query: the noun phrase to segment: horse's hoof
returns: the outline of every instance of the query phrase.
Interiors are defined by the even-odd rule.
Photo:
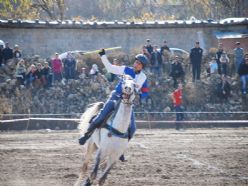
[[[83,185],[84,186],[91,186],[92,184],[89,178],[87,178],[87,179]]]

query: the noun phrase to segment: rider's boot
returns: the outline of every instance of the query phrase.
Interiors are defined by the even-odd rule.
[[[79,139],[79,143],[80,145],[84,145],[86,142],[91,136],[96,128],[100,127],[102,123],[105,119],[108,114],[113,110],[115,105],[114,101],[110,100],[108,100],[105,104],[103,108],[101,110],[99,114],[94,118],[92,120],[90,123],[90,124],[89,128],[88,128],[86,133],[81,137]]]

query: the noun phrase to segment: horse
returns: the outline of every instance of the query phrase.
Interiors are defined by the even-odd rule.
[[[135,83],[133,79],[129,76],[124,76],[122,84],[122,92],[121,101],[117,105],[115,110],[112,114],[107,120],[105,126],[95,130],[91,137],[85,144],[86,150],[84,160],[78,180],[74,186],[79,185],[90,186],[97,177],[99,166],[102,162],[105,162],[105,166],[102,172],[102,174],[99,178],[98,183],[100,186],[103,185],[106,179],[109,172],[120,156],[124,153],[128,146],[128,129],[130,124],[133,106],[133,104],[135,97]],[[89,108],[85,111],[81,118],[81,121],[78,128],[85,131],[92,117],[94,117],[103,105],[102,101],[94,104]],[[88,165],[94,153],[95,153],[94,163],[93,169],[88,177],[84,181],[83,178],[84,175],[87,171]]]

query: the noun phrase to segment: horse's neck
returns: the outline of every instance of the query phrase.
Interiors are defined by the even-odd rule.
[[[121,132],[125,133],[127,130],[129,126],[131,119],[132,109],[132,105],[126,104],[125,104],[121,102],[117,112],[113,120],[113,127]]]

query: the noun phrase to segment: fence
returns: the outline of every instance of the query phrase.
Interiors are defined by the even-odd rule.
[[[80,119],[81,113],[75,113],[69,114],[66,113],[62,114],[0,114],[1,119],[0,130],[25,130],[48,129],[52,129],[56,130],[65,129],[76,129]],[[184,120],[180,121],[184,126],[185,128],[214,127],[248,127],[248,112],[240,111],[236,112],[183,112],[185,116]],[[136,121],[138,128],[174,128],[175,122],[175,118],[176,112],[135,112]]]

